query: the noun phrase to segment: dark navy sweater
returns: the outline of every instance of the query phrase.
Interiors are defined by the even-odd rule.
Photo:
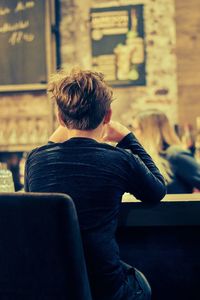
[[[80,225],[91,286],[94,295],[99,295],[94,299],[99,298],[106,299],[105,295],[110,299],[116,291],[121,286],[125,279],[125,275],[121,265],[118,247],[115,238],[115,234],[117,225],[117,221],[122,195],[126,192],[132,193],[135,197],[149,204],[158,202],[164,197],[166,190],[163,178],[150,157],[135,138],[131,132],[115,147],[87,138],[72,138],[62,143],[50,143],[32,151],[27,158],[25,174],[25,190],[32,192],[57,192],[69,194],[72,198],[75,204],[77,211]]]

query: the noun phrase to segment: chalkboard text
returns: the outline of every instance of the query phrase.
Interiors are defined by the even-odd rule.
[[[16,44],[18,44],[23,41],[28,42],[33,42],[34,38],[35,38],[34,34],[30,33],[25,33],[21,31],[16,31],[18,32],[13,32],[10,38],[9,37],[9,42],[13,47]]]

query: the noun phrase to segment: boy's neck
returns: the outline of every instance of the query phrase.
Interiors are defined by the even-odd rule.
[[[100,126],[95,129],[93,130],[80,130],[72,129],[68,129],[68,137],[69,139],[75,137],[89,138],[93,139],[97,141],[101,141],[102,133],[102,127]]]

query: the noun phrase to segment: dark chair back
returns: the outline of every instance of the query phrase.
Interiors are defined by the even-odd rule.
[[[0,196],[0,299],[13,300],[47,300],[91,300],[91,297],[84,257],[78,221],[76,211],[72,200],[69,196],[62,194],[19,193],[2,194]]]

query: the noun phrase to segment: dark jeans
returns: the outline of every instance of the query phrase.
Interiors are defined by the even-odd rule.
[[[143,274],[141,272],[127,264],[123,262],[122,263],[122,264],[124,268],[127,275],[126,281],[124,283],[120,288],[112,299],[113,300],[150,300],[151,298],[151,289],[149,284],[147,280]]]

